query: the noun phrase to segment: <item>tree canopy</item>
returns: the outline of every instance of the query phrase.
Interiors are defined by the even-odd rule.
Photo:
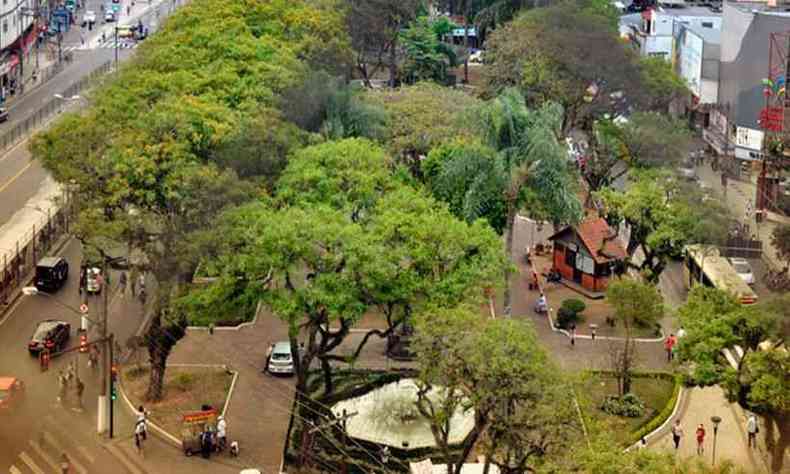
[[[234,172],[220,167],[229,166],[251,178],[259,172],[272,180],[282,166],[278,160],[301,142],[300,134],[269,109],[277,106],[277,96],[310,68],[333,70],[350,53],[341,17],[329,2],[275,0],[270,2],[197,0],[186,5],[164,23],[163,28],[142,45],[132,60],[88,97],[88,107],[66,116],[33,138],[30,149],[59,182],[71,185],[79,204],[82,242],[103,252],[127,248],[135,257],[135,271],[149,271],[158,284],[157,316],[147,335],[152,366],[149,398],[158,399],[162,396],[162,381],[167,355],[186,324],[186,317],[169,311],[170,300],[195,269],[199,255],[189,255],[189,235],[211,225],[212,219],[224,209],[250,199],[252,188],[240,182]],[[258,154],[264,164],[246,155],[250,140],[273,145],[272,155]],[[259,126],[259,120],[271,128],[268,136],[240,136]]]

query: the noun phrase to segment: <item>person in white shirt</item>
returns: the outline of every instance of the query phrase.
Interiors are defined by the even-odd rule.
[[[226,422],[223,416],[219,416],[217,423],[217,439],[220,452],[226,445]]]
[[[748,436],[748,448],[756,447],[756,436],[759,431],[757,420],[755,415],[751,414],[747,419],[746,428]]]
[[[684,330],[682,326],[681,326],[677,332],[677,338],[681,338],[685,336],[686,335],[686,331]]]

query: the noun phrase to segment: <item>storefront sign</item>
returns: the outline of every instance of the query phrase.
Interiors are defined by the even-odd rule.
[[[744,127],[738,127],[736,134],[736,146],[758,151],[762,148],[763,137],[764,133],[762,131],[751,129]]]
[[[185,413],[183,416],[183,423],[199,423],[209,421],[216,417],[218,412],[215,408],[210,410]]]

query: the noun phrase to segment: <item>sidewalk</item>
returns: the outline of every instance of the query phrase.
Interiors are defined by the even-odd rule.
[[[717,386],[688,389],[686,400],[678,415],[684,433],[676,456],[684,459],[697,457],[695,431],[700,423],[704,425],[706,433],[702,458],[711,464],[712,460],[714,438],[712,416],[718,416],[722,418],[716,438],[716,463],[728,459],[750,473],[761,473],[767,471],[760,454],[748,447],[745,429],[746,417],[740,407],[727,401],[721,388]],[[664,430],[649,443],[649,448],[659,450],[674,451],[670,425],[675,424],[673,420]]]
[[[574,371],[610,368],[609,352],[612,342],[600,338],[593,340],[583,337],[576,337],[575,345],[571,345],[569,336],[551,329],[547,316],[534,313],[535,302],[539,296],[539,291],[528,291],[530,272],[525,262],[525,249],[528,245],[532,246],[536,243],[546,243],[549,236],[553,234],[552,225],[544,225],[542,231],[538,232],[531,220],[517,217],[515,229],[512,260],[520,270],[511,277],[512,313],[514,318],[530,320],[533,324],[538,337],[542,344],[554,358],[561,368]],[[671,366],[667,364],[661,342],[638,342],[637,346],[639,351],[638,368],[645,370],[671,370]],[[556,313],[561,301],[553,301],[550,292],[547,296],[549,303]],[[497,301],[496,313],[502,315],[502,301]]]
[[[748,182],[729,178],[726,196],[726,203],[738,220],[743,223],[749,224],[751,230],[763,244],[764,259],[779,265],[780,260],[775,249],[771,244],[771,234],[777,223],[768,220],[758,224],[753,217],[746,219],[746,205],[748,201],[754,207],[756,191],[755,177],[750,177]],[[696,168],[701,181],[703,182],[717,193],[723,195],[724,190],[721,184],[720,173],[714,172],[710,166],[710,159],[705,164]]]

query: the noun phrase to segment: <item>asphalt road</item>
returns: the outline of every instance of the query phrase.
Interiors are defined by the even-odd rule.
[[[114,58],[113,48],[98,47],[94,49],[74,50],[74,60],[57,75],[47,82],[27,91],[25,95],[9,104],[10,120],[0,127],[0,134],[33,115],[57,94],[62,93],[70,86],[89,74],[103,63]],[[0,227],[35,194],[47,174],[40,164],[33,161],[27,150],[27,141],[22,141],[14,147],[0,154]],[[170,2],[166,1],[143,16],[143,23],[154,30],[156,25],[170,11]],[[74,44],[64,42],[64,46],[79,46],[80,28],[78,24],[69,34],[68,38]],[[98,37],[103,26],[101,22],[91,32],[83,31],[88,44],[92,38]],[[123,61],[131,55],[132,49],[119,49],[119,60]],[[99,12],[99,0],[88,0],[89,8]],[[133,16],[148,5],[139,3],[132,11]],[[122,24],[125,16],[121,15]]]
[[[66,286],[50,296],[22,296],[0,323],[0,346],[3,350],[0,360],[0,376],[13,376],[21,378],[27,384],[26,397],[19,411],[11,410],[0,423],[0,472],[8,472],[9,467],[16,462],[20,452],[30,450],[29,441],[40,437],[43,421],[57,419],[70,424],[83,425],[86,429],[78,430],[90,440],[95,432],[99,375],[98,369],[87,367],[87,356],[73,352],[54,358],[48,371],[42,373],[37,359],[29,355],[26,345],[38,322],[47,319],[59,319],[71,323],[71,338],[68,347],[76,347],[79,343],[77,332],[80,322],[79,314],[64,307],[78,308],[82,299],[78,291],[78,277],[81,254],[79,242],[71,240],[60,253],[69,261],[70,271]],[[81,413],[71,411],[57,403],[57,373],[79,358],[78,372],[85,382],[86,387],[83,399],[85,410]],[[108,319],[108,328],[121,344],[136,332],[142,321],[142,311],[120,311],[121,301],[118,294],[112,294],[110,301],[110,311]],[[99,319],[102,296],[91,296],[88,301],[90,319]],[[89,332],[89,340],[98,339],[97,330]],[[69,440],[61,440],[65,446]]]
[[[59,472],[60,455],[65,452],[74,463],[70,472],[90,473],[125,472],[132,474],[144,473],[143,469],[120,450],[105,449],[99,445],[95,427],[99,384],[98,370],[87,368],[86,357],[78,365],[80,374],[85,383],[84,411],[76,412],[56,402],[58,372],[78,357],[75,352],[53,360],[48,372],[41,372],[38,361],[27,353],[26,345],[38,321],[51,318],[62,319],[71,323],[72,331],[70,343],[72,347],[78,344],[79,315],[62,306],[79,307],[80,301],[77,286],[81,252],[77,241],[71,241],[61,252],[69,261],[71,269],[68,284],[52,296],[29,296],[20,298],[0,320],[0,376],[13,376],[21,378],[27,386],[25,400],[19,407],[0,413],[0,472],[22,473]],[[0,227],[37,192],[47,173],[27,152],[27,140],[0,154]],[[10,122],[0,127],[0,133],[33,114],[56,94],[60,93],[115,55],[112,48],[98,47],[94,49],[74,50],[74,60],[60,73],[9,104],[11,115]],[[121,344],[134,334],[142,322],[142,311],[121,310],[123,300],[117,297],[112,299],[109,327]],[[158,22],[170,11],[171,1],[166,1],[155,10],[151,10],[142,21],[153,31],[156,27],[150,21]],[[63,43],[65,48],[71,40],[80,43],[78,25]],[[88,0],[88,6],[79,13],[92,9],[99,13],[100,0]],[[127,58],[132,50],[120,49],[120,60]],[[99,309],[100,299],[94,298],[88,306]],[[148,5],[138,3],[131,16]],[[93,28],[91,36],[98,36],[102,28]],[[86,35],[86,43],[92,37]]]

